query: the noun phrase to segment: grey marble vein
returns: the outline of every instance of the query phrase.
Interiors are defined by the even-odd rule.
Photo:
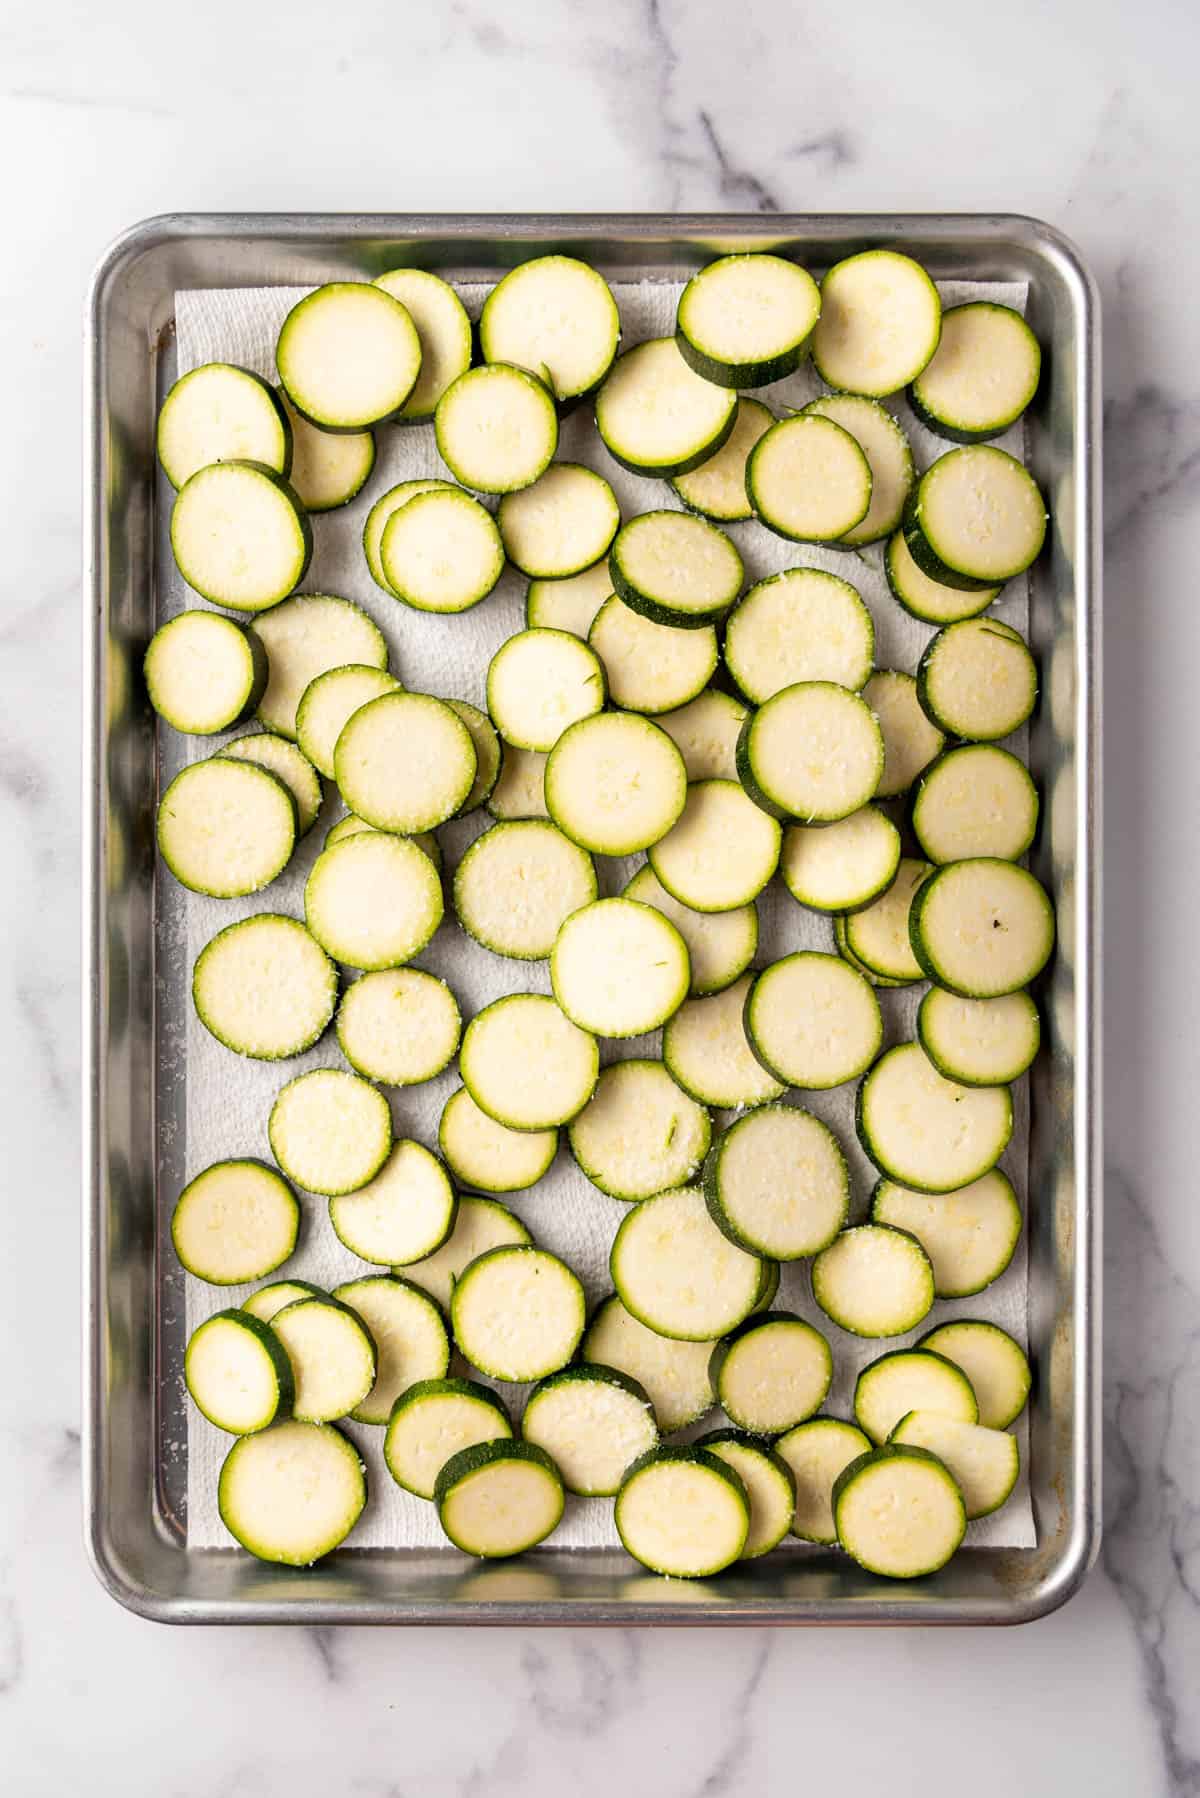
[[[730,1727],[726,1744],[696,1790],[695,1798],[721,1798],[744,1789],[742,1779],[747,1760],[747,1751],[756,1731],[756,1721],[752,1714],[755,1702],[767,1671],[771,1653],[772,1635],[762,1630],[753,1637],[752,1659],[748,1671],[732,1696],[730,1704]]]

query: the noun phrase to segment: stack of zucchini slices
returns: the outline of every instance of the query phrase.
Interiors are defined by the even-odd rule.
[[[862,1368],[849,1420],[825,1414],[840,1340],[908,1338],[938,1302],[974,1296],[1004,1273],[1021,1237],[1021,1205],[1000,1163],[1013,1132],[1012,1086],[1039,1052],[1039,1010],[1027,991],[1053,952],[1054,906],[1023,860],[1037,836],[1039,793],[1008,740],[1034,711],[1038,674],[1027,644],[989,605],[1040,553],[1048,520],[1036,483],[994,440],[1018,419],[1039,385],[1039,346],[1019,314],[989,302],[949,308],[911,257],[872,249],[813,277],[780,255],[730,254],[696,273],[679,300],[674,334],[621,349],[619,311],[602,275],[564,254],[521,263],[487,297],[475,333],[451,286],[416,268],[316,288],[288,313],[276,346],[278,385],[222,362],[189,372],[168,393],[157,428],[177,565],[202,600],[160,628],[145,654],[146,689],[161,719],[187,735],[217,737],[255,716],[263,727],[184,767],[160,797],[157,835],[165,866],[187,888],[222,900],[256,895],[283,872],[333,782],[346,809],[308,869],[301,920],[270,908],[228,923],[196,957],[192,995],[201,1022],[230,1051],[267,1061],[300,1056],[333,1025],[344,1066],[309,1066],[280,1084],[266,1127],[273,1165],[246,1157],[205,1168],[179,1194],[171,1231],[183,1267],[214,1287],[263,1286],[202,1322],[186,1348],[185,1382],[202,1415],[236,1438],[219,1478],[220,1516],[258,1557],[304,1566],[340,1545],[366,1505],[365,1466],[342,1422],[383,1429],[383,1462],[399,1488],[434,1505],[447,1538],[470,1555],[509,1557],[545,1540],[571,1495],[613,1499],[620,1541],[649,1570],[702,1577],[796,1539],[842,1548],[872,1574],[907,1579],[936,1570],[1013,1489],[1030,1371],[1019,1345],[993,1322],[954,1316]],[[406,688],[375,620],[351,599],[298,591],[313,552],[312,516],[349,504],[371,478],[381,428],[430,423],[443,470],[375,496],[362,531],[366,572],[390,602],[449,615],[484,602],[508,563],[527,578],[524,624],[476,674],[479,705]],[[590,1312],[581,1279],[504,1202],[548,1173],[563,1132],[580,1173],[615,1205],[608,1295]],[[751,582],[731,528],[750,520],[792,544],[876,552],[895,601],[935,630],[916,669],[877,668],[874,618],[851,579],[803,564]],[[449,913],[480,949],[511,964],[515,986],[467,1020],[446,982],[415,964]],[[332,1232],[365,1270],[329,1291],[281,1274],[299,1239],[300,1191],[326,1200]],[[758,964],[758,898],[777,874],[797,905],[830,920],[831,944]],[[614,463],[661,485],[626,519],[604,475],[558,454],[560,419],[583,400]],[[844,1144],[796,1095],[855,1084],[858,1141],[880,1174],[865,1216],[856,1211]],[[461,1082],[442,1107],[436,1149],[396,1133],[386,1092],[438,1078],[456,1060]],[[792,376],[807,358],[830,391],[781,417],[751,392]],[[918,420],[954,445],[919,472],[893,402],[904,391]],[[822,1327],[775,1302],[782,1263],[805,1263]],[[489,810],[443,888],[439,826]],[[886,993],[927,982],[912,1040],[893,1040]],[[661,1052],[602,1049],[662,1029]],[[602,858],[646,856],[616,882]],[[718,1404],[726,1423],[697,1436],[694,1427]],[[542,962],[550,992],[521,974]]]

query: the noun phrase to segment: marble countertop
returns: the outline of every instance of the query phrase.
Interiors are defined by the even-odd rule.
[[[956,0],[840,8],[710,0],[536,0],[500,10],[472,0],[275,7],[215,0],[196,12],[43,0],[0,25],[0,156],[6,196],[0,331],[8,397],[0,448],[4,567],[0,801],[10,871],[0,888],[7,1197],[0,1217],[0,1787],[14,1798],[84,1789],[131,1798],[298,1798],[638,1792],[716,1797],[837,1781],[841,1789],[993,1794],[1200,1794],[1200,1221],[1193,1170],[1200,966],[1194,950],[1198,783],[1194,725],[1200,550],[1200,255],[1190,178],[1200,155],[1195,23],[1180,0],[1145,0],[1134,20],[1113,0],[975,10]],[[1004,210],[1042,215],[1076,239],[1103,289],[1107,410],[1107,1091],[1106,1534],[1099,1564],[1079,1597],[1046,1621],[1011,1632],[433,1632],[164,1630],[121,1612],[91,1579],[80,1543],[77,1337],[79,336],[84,283],[103,244],[138,217],[171,210]]]

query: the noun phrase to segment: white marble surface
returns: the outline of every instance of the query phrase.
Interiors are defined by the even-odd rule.
[[[828,9],[776,0],[456,3],[267,6],[221,0],[193,10],[50,0],[0,9],[0,158],[5,196],[0,315],[6,405],[0,442],[3,686],[0,787],[8,875],[0,886],[6,1183],[0,1229],[0,1789],[16,1798],[71,1790],[185,1798],[588,1793],[755,1794],[837,1781],[841,1789],[1002,1794],[1200,1794],[1200,1221],[1193,1170],[1200,974],[1194,948],[1198,785],[1194,726],[1200,548],[1200,265],[1192,182],[1200,146],[1193,75],[1200,34],[1184,0],[1010,5],[984,14],[955,0]],[[169,1632],[122,1614],[91,1580],[79,1543],[77,1330],[78,344],[82,288],[102,244],[134,218],[170,209],[660,209],[1007,209],[1043,215],[1076,237],[1104,290],[1108,421],[1108,1086],[1107,1531],[1099,1568],[1067,1610],[1017,1633],[743,1633]]]

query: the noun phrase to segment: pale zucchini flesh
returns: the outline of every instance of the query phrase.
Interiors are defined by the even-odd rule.
[[[171,873],[187,889],[221,899],[254,894],[272,881],[289,862],[296,839],[296,805],[289,791],[275,775],[255,764],[217,758],[188,765],[171,782],[160,800],[156,823],[157,847]]]
[[[526,1245],[532,1242],[528,1230],[514,1214],[497,1201],[466,1193],[460,1198],[453,1228],[450,1235],[439,1249],[419,1262],[404,1265],[404,1278],[430,1294],[444,1311],[448,1312],[455,1283],[469,1264],[492,1247]]]
[[[871,503],[872,479],[869,461],[855,438],[831,419],[806,412],[773,424],[753,448],[747,462],[747,492],[759,520],[774,533],[792,541],[821,543],[844,538],[865,520]]]
[[[456,1279],[451,1299],[451,1317],[455,1342],[465,1358],[490,1377],[513,1382],[536,1380],[558,1371],[572,1360],[584,1330],[586,1305],[582,1285],[569,1266],[547,1251],[526,1245],[511,1245],[487,1250]]]
[[[292,431],[293,455],[289,481],[309,514],[336,509],[348,503],[357,495],[372,473],[376,458],[376,441],[371,431],[347,433],[322,430],[295,411],[285,399]]]
[[[875,542],[891,534],[900,525],[915,477],[912,452],[899,422],[876,400],[848,393],[832,393],[810,402],[804,412],[829,418],[851,434],[866,456],[871,473],[871,501],[865,517],[841,539],[848,548]]]
[[[576,574],[554,579],[531,579],[526,593],[525,622],[528,628],[548,628],[568,631],[586,640],[597,613],[613,591],[605,556]]]
[[[915,412],[936,433],[959,442],[975,442],[999,435],[1019,418],[1038,390],[1042,355],[1036,336],[1018,312],[1004,305],[979,300],[950,308],[943,315],[941,339],[933,359],[912,384],[908,397]]]
[[[387,1425],[397,1399],[415,1383],[444,1378],[449,1365],[451,1343],[440,1311],[427,1294],[402,1279],[376,1275],[354,1279],[335,1288],[332,1296],[351,1309],[368,1328],[378,1354],[375,1383],[351,1414],[358,1423]]]
[[[957,1298],[980,1292],[1007,1269],[1019,1240],[1022,1222],[1020,1207],[1010,1181],[1001,1171],[993,1169],[978,1180],[954,1192],[933,1196],[916,1192],[887,1180],[878,1182],[873,1193],[871,1220],[909,1231],[923,1246],[933,1267],[936,1297]]]
[[[380,1171],[361,1188],[330,1200],[329,1219],[335,1234],[346,1248],[363,1260],[383,1266],[404,1265],[424,1259],[442,1245],[451,1233],[456,1215],[457,1198],[443,1165],[428,1149],[413,1140],[396,1140]]]
[[[924,1340],[916,1348],[886,1352],[861,1370],[855,1383],[854,1410],[856,1422],[877,1446],[886,1441],[895,1425],[910,1411],[919,1408],[968,1423],[977,1422],[978,1404],[972,1385],[962,1369],[924,1345]]]
[[[620,336],[620,319],[613,293],[598,272],[579,259],[558,255],[534,258],[509,272],[490,292],[480,316],[480,345],[486,362],[506,362],[544,373],[557,400],[568,400],[591,391],[604,377],[615,358]]]
[[[787,1463],[761,1439],[734,1429],[719,1429],[698,1438],[696,1445],[724,1462],[736,1472],[745,1489],[750,1511],[749,1529],[740,1560],[756,1559],[777,1546],[788,1532],[793,1519],[795,1502],[795,1480]]]
[[[893,882],[875,902],[845,918],[845,940],[848,951],[869,973],[890,981],[911,982],[923,979],[923,971],[913,952],[908,933],[909,915],[915,893],[931,871],[928,863],[902,856]]]
[[[310,1282],[299,1280],[280,1280],[261,1287],[243,1302],[241,1309],[264,1322],[269,1323],[276,1313],[289,1304],[305,1296],[327,1296],[323,1289]]]
[[[326,1424],[349,1414],[366,1399],[377,1377],[377,1352],[372,1334],[360,1317],[345,1304],[331,1297],[304,1297],[276,1312],[270,1326],[288,1354],[295,1383],[293,1413],[298,1421]]]
[[[192,980],[193,1003],[200,1020],[216,1039],[239,1054],[269,1061],[299,1054],[319,1040],[332,1018],[338,992],[337,969],[307,930],[293,918],[267,912],[232,924],[212,938],[196,959]]]
[[[766,253],[725,255],[692,276],[679,300],[676,319],[676,340],[687,363],[700,375],[719,386],[733,388],[761,387],[792,374],[804,358],[821,306],[819,289],[806,270],[784,258]]]
[[[453,491],[452,483],[436,478],[406,479],[386,491],[371,507],[364,524],[362,538],[364,553],[370,573],[378,586],[392,597],[398,597],[385,576],[380,558],[380,547],[384,529],[394,512],[418,494],[439,489]]]
[[[627,1467],[658,1443],[658,1429],[648,1395],[629,1376],[598,1364],[584,1363],[563,1369],[540,1382],[527,1400],[521,1423],[521,1438],[542,1448],[553,1459],[568,1491],[584,1496],[613,1496],[617,1491]]]
[[[464,371],[443,393],[435,412],[435,434],[439,453],[457,481],[465,487],[491,494],[507,494],[533,485],[548,469],[558,445],[558,420],[553,396],[537,375],[513,364],[493,362]]]
[[[421,367],[421,344],[415,325],[404,306],[381,288],[358,282],[333,282],[317,288],[298,302],[285,318],[276,347],[276,364],[282,385],[294,407],[315,425],[329,431],[359,432],[398,413],[414,389]]]
[[[977,858],[949,864],[932,875],[915,899],[910,916],[910,935],[914,952],[925,973],[939,985],[964,997],[986,999],[1013,993],[1033,980],[1048,962],[1055,942],[1055,914],[1050,896],[1032,874],[1010,862],[991,858]]]
[[[918,1409],[905,1416],[892,1432],[888,1441],[895,1446],[918,1446],[935,1455],[945,1465],[961,1491],[968,1521],[992,1514],[1006,1502],[1016,1484],[1020,1463],[1017,1439],[1010,1434]]]
[[[731,433],[736,415],[737,394],[706,381],[687,365],[674,339],[667,336],[640,344],[620,355],[607,375],[595,400],[596,427],[607,449],[621,465],[637,473],[669,477],[686,474],[714,456]]]
[[[627,522],[615,537],[608,561],[614,591],[628,606],[657,623],[692,629],[709,625],[727,612],[740,592],[744,576],[742,559],[732,540],[712,522],[687,512],[663,510],[645,513]]]
[[[559,579],[580,573],[605,555],[620,524],[620,510],[611,486],[602,476],[576,462],[556,461],[531,485],[501,498],[496,517],[509,561],[524,574],[535,579]]]
[[[426,270],[401,267],[378,276],[373,283],[403,305],[417,331],[422,356],[417,380],[397,417],[404,424],[424,422],[433,416],[438,400],[453,380],[470,366],[472,349],[470,320],[454,289],[438,276]]]
[[[688,997],[701,997],[722,991],[740,976],[755,958],[759,935],[757,911],[753,903],[722,913],[701,913],[681,903],[668,893],[649,866],[642,867],[624,888],[625,897],[654,907],[673,923],[687,946],[691,976]]]
[[[218,462],[232,460],[258,462],[287,479],[292,463],[292,434],[278,393],[262,377],[234,364],[208,362],[180,377],[170,389],[160,410],[156,433],[156,451],[168,480],[178,491],[196,471]]]
[[[748,708],[740,700],[715,688],[708,688],[688,704],[658,717],[656,721],[678,747],[683,758],[688,782],[711,779],[737,780],[736,742]]]
[[[818,1253],[834,1240],[846,1222],[851,1194],[846,1160],[836,1137],[823,1122],[801,1108],[768,1102],[757,1106],[732,1122],[715,1140],[704,1168],[704,1190],[711,1215],[723,1232],[745,1249],[782,1262]]]
[[[926,271],[913,259],[892,250],[871,250],[845,258],[830,269],[821,283],[822,310],[813,337],[812,358],[821,378],[833,389],[879,398],[897,392],[915,379],[937,351],[943,315],[937,290]]]
[[[288,739],[269,731],[259,731],[238,738],[224,745],[219,752],[222,759],[251,762],[266,769],[287,787],[295,803],[297,836],[303,836],[314,824],[324,797],[316,768],[299,747]]]
[[[457,815],[463,817],[488,802],[500,775],[504,751],[499,737],[487,714],[468,702],[448,697],[444,702],[459,718],[467,730],[476,753],[476,778]]]
[[[213,1285],[234,1285],[262,1278],[284,1264],[295,1248],[299,1226],[299,1207],[288,1183],[273,1169],[253,1160],[228,1160],[215,1163],[197,1175],[185,1186],[174,1206],[171,1223],[172,1243],[179,1261],[190,1274]]]
[[[861,689],[872,671],[876,630],[870,613],[856,589],[841,578],[816,569],[796,568],[762,579],[743,596],[727,622],[724,645],[725,662],[739,689],[752,704],[760,705],[782,689],[801,681],[829,681],[854,690]]]
[[[497,1122],[515,1130],[545,1132],[569,1121],[589,1101],[599,1072],[597,1039],[567,1018],[553,999],[536,993],[510,994],[483,1008],[466,1027],[460,1053],[460,1070],[464,1083],[477,1105]]]
[[[453,1543],[465,1552],[488,1558],[500,1558],[524,1552],[546,1538],[558,1524],[564,1508],[564,1489],[558,1470],[548,1455],[531,1443],[495,1440],[457,1451],[438,1473],[434,1495],[442,1528]]]
[[[970,591],[945,585],[924,572],[913,559],[901,528],[889,540],[884,557],[884,571],[890,591],[901,607],[922,622],[940,625],[974,617],[984,612],[1001,591],[1000,584]]]
[[[949,734],[977,742],[991,742],[1009,735],[1029,718],[1036,703],[1038,688],[1037,667],[1022,637],[1011,627],[991,618],[968,619],[944,627],[926,648],[917,671],[919,701],[933,723]]]
[[[901,836],[894,822],[874,805],[867,805],[840,821],[824,826],[791,825],[784,831],[779,872],[793,898],[811,910],[842,914],[863,909],[887,891],[900,868]]]
[[[493,590],[504,569],[504,547],[492,515],[471,495],[442,483],[430,483],[425,491],[414,494],[385,519],[379,540],[378,558],[384,585],[399,599],[416,610],[440,614],[459,614],[477,605]]]
[[[671,483],[674,491],[687,508],[719,523],[742,521],[753,517],[753,510],[746,491],[746,463],[757,441],[776,421],[769,409],[756,399],[741,394],[738,400],[733,428],[719,450],[690,472],[673,477]]]
[[[666,1024],[663,1039],[663,1060],[678,1084],[700,1103],[724,1108],[751,1107],[780,1097],[786,1088],[764,1069],[750,1047],[744,1031],[744,1007],[752,976],[746,973],[720,993],[686,1002]]]
[[[790,1527],[793,1534],[800,1539],[822,1545],[834,1545],[837,1539],[832,1508],[832,1487],[841,1471],[871,1447],[870,1440],[854,1425],[837,1418],[818,1416],[800,1424],[775,1441],[774,1450],[791,1470],[795,1484],[795,1506]]]
[[[915,1327],[929,1311],[935,1296],[933,1273],[928,1257],[915,1238],[891,1227],[866,1223],[845,1230],[815,1258],[811,1270],[814,1299],[823,1312],[849,1333],[862,1337],[897,1336]]]
[[[769,1073],[789,1085],[815,1091],[835,1087],[863,1074],[877,1056],[883,1044],[883,1023],[878,1000],[868,981],[839,956],[803,950],[775,962],[757,975],[746,1000],[745,1030],[752,1049]]]
[[[910,1042],[888,1049],[863,1080],[857,1100],[857,1126],[863,1148],[885,1176],[919,1191],[938,1193],[952,1192],[981,1177],[995,1165],[1009,1143],[1013,1127],[1012,1097],[1008,1086],[970,1088],[945,1079],[927,1058],[919,1044]]]
[[[867,979],[869,983],[878,988],[893,989],[915,984],[915,978],[901,979],[881,975],[861,961],[850,947],[847,939],[846,930],[849,914],[840,914],[833,919],[835,943],[838,954]]]
[[[884,765],[876,792],[876,798],[891,798],[907,792],[919,776],[940,755],[945,743],[944,732],[930,720],[920,705],[915,677],[902,671],[880,670],[871,676],[863,689],[863,698],[877,719],[883,736]]]
[[[634,1558],[657,1573],[679,1578],[706,1577],[720,1571],[742,1556],[749,1533],[750,1509],[746,1489],[733,1467],[702,1448],[659,1447],[639,1459],[625,1474],[615,1504],[614,1521],[623,1545]]]
[[[779,1312],[752,1317],[714,1352],[713,1379],[718,1402],[734,1424],[758,1436],[777,1436],[817,1413],[828,1393],[833,1374],[833,1360],[828,1342],[810,1323],[789,1313]]]
[[[651,846],[667,835],[683,810],[689,793],[683,759],[672,740],[651,721],[634,714],[616,712],[585,719],[564,732],[547,759],[544,772],[544,797],[547,811],[562,831],[580,846],[595,853],[626,855]]]
[[[197,470],[180,489],[171,512],[170,537],[175,562],[187,583],[208,600],[239,612],[257,613],[275,606],[293,592],[306,573],[312,554],[312,532],[305,509],[291,485],[267,466],[249,461],[225,461]]]
[[[525,750],[548,753],[571,725],[602,711],[606,697],[604,669],[594,650],[570,633],[546,629],[527,629],[508,638],[491,660],[487,674],[487,707],[493,723],[503,740]]]
[[[1016,458],[990,445],[979,444],[948,451],[923,474],[915,490],[902,528],[913,559],[935,581],[977,592],[1005,582],[1026,570],[1041,552],[1049,520],[1042,495],[1032,476]]]
[[[403,691],[383,695],[357,710],[342,730],[335,749],[335,774],[346,807],[379,830],[407,835],[433,829],[458,812],[468,798],[477,776],[478,760],[472,737],[459,716],[441,701],[428,695]]]
[[[966,1513],[960,1489],[943,1463],[920,1448],[885,1445],[859,1458],[838,1477],[834,1489],[834,1513],[840,1545],[867,1571],[891,1578],[919,1578],[944,1566],[961,1543],[966,1527]]]
[[[523,959],[542,959],[550,955],[561,927],[572,913],[596,900],[598,889],[593,859],[549,822],[526,820],[497,823],[474,840],[456,870],[453,887],[454,910],[462,927],[471,937],[496,954]]]
[[[421,1498],[432,1499],[440,1470],[455,1453],[478,1444],[512,1438],[512,1428],[502,1402],[492,1390],[467,1379],[442,1377],[418,1380],[401,1392],[393,1406],[384,1441],[384,1460],[397,1485]]]
[[[491,815],[502,822],[528,818],[548,818],[544,790],[546,755],[503,744],[501,765],[496,782],[486,803]]]
[[[300,749],[320,774],[333,780],[335,774],[334,751],[341,731],[354,713],[371,700],[400,689],[401,683],[385,669],[365,664],[348,664],[322,672],[305,688],[295,713],[296,734]]]
[[[297,734],[297,711],[306,689],[317,677],[331,669],[351,664],[387,669],[388,647],[377,625],[362,608],[345,599],[325,594],[306,594],[295,597],[255,621],[252,630],[266,651],[270,671],[267,687],[259,703],[258,716],[265,727],[293,740]]]
[[[237,1441],[223,1464],[218,1485],[218,1501],[221,1520],[240,1545],[261,1560],[305,1568],[336,1548],[349,1534],[365,1506],[367,1494],[365,1470],[356,1448],[335,1427],[288,1421]]]
[[[924,996],[917,1014],[917,1034],[927,1056],[945,1077],[965,1085],[988,1086],[1011,1083],[1029,1068],[1039,1051],[1041,1031],[1040,1018],[1036,1003],[1028,993],[1020,992],[982,1000],[967,999],[935,986]]]
[[[1028,851],[1036,835],[1040,806],[1038,790],[1022,761],[994,744],[963,744],[946,752],[922,773],[913,801],[911,826],[926,857],[937,864],[980,857],[1017,861]]]
[[[272,1107],[268,1122],[268,1135],[273,1155],[284,1173],[306,1190],[331,1198],[367,1185],[387,1160],[392,1140],[391,1114],[386,1099],[362,1078],[339,1070],[316,1069],[297,1077],[282,1088]]]
[[[191,1335],[184,1356],[184,1377],[190,1396],[203,1415],[218,1428],[239,1436],[257,1432],[290,1412],[293,1394],[292,1370],[285,1351],[267,1324],[241,1310],[224,1310],[206,1319]]]
[[[649,1394],[661,1432],[670,1433],[698,1420],[714,1403],[709,1367],[714,1341],[690,1342],[661,1336],[634,1317],[615,1293],[600,1304],[591,1320],[581,1348],[581,1360],[612,1366],[637,1381]]]
[[[661,1061],[634,1059],[613,1063],[601,1073],[593,1097],[568,1127],[569,1146],[579,1167],[598,1189],[623,1202],[637,1202],[690,1181],[703,1163],[712,1136],[708,1111],[681,1090]]]
[[[465,1086],[448,1098],[439,1125],[439,1150],[458,1180],[490,1192],[521,1191],[533,1185],[549,1170],[558,1148],[557,1128],[534,1131],[511,1129],[495,1120],[479,1107]]]
[[[156,713],[175,729],[190,735],[215,735],[253,713],[267,682],[267,663],[260,646],[242,625],[215,613],[195,609],[183,612],[159,627],[148,646],[143,665],[148,697]]]
[[[713,1223],[699,1187],[682,1187],[665,1192],[634,1207],[620,1223],[611,1248],[609,1264],[614,1285],[626,1308],[649,1328],[661,1334],[691,1341],[710,1340],[736,1327],[753,1310],[760,1293],[762,1271],[760,1259],[737,1246]]]
[[[646,714],[671,713],[701,694],[716,669],[719,653],[715,628],[683,629],[656,622],[632,609],[614,593],[603,603],[588,632],[588,642],[604,666],[609,696],[616,706]]]
[[[382,831],[369,831],[350,836],[325,849],[314,864],[303,891],[307,929],[334,960],[367,971],[400,966],[426,947],[442,920],[444,905],[439,875],[426,854],[412,841]]]
[[[938,1353],[958,1366],[967,1377],[978,1400],[978,1423],[990,1428],[1005,1429],[1015,1421],[1025,1406],[1033,1382],[1027,1355],[1008,1333],[988,1320],[960,1319],[939,1326],[920,1339],[917,1347]]]
[[[776,693],[746,720],[737,744],[738,774],[752,801],[773,817],[810,823],[835,822],[862,808],[877,792],[884,768],[884,742],[878,721],[863,698],[832,682],[814,681],[791,685]]]
[[[553,992],[564,1014],[585,1031],[609,1037],[632,1037],[659,1028],[687,998],[691,977],[687,947],[677,928],[659,910],[626,898],[599,899],[574,911],[561,925],[549,960]]]
[[[768,884],[778,865],[781,843],[780,823],[755,804],[739,783],[728,780],[705,780],[687,785],[686,802],[676,824],[650,847],[649,862],[661,885],[682,903],[701,913],[732,911],[750,903]]]

